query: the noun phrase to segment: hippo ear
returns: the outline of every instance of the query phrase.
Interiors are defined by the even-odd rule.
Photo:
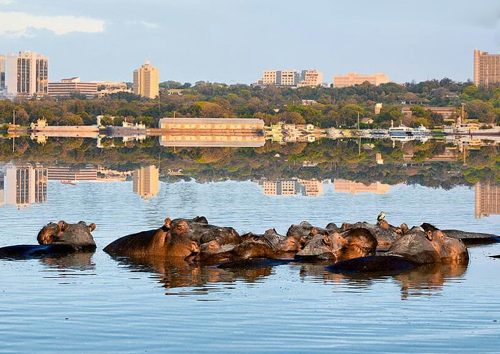
[[[313,236],[317,235],[319,232],[320,231],[316,228],[314,226],[310,231],[310,235]]]
[[[201,249],[200,250],[200,245],[196,242],[195,241],[191,241],[190,245],[190,249],[192,253],[200,253]]]
[[[208,224],[208,221],[206,217],[202,216],[198,216],[193,219],[194,223],[195,222],[206,224]]]
[[[324,235],[322,239],[323,244],[328,245],[326,246],[330,246],[332,245],[332,241],[329,236],[325,235]]]
[[[94,223],[90,223],[92,224],[88,225],[89,229],[90,232],[94,231],[96,228],[96,224]]]
[[[58,225],[58,229],[59,233],[61,231],[65,231],[68,227],[69,226],[65,221],[61,220],[62,221],[59,221],[57,225]]]
[[[172,221],[171,219],[167,217],[164,221],[164,226],[168,228],[172,227],[171,226]]]
[[[425,231],[425,235],[428,240],[431,241],[433,240],[433,232],[429,230],[426,233]]]

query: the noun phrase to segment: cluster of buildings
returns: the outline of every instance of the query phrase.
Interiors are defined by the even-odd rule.
[[[315,179],[308,180],[293,178],[288,180],[262,180],[258,182],[262,189],[265,195],[270,196],[289,196],[300,195],[304,196],[317,197],[323,193],[323,182]]]
[[[102,97],[108,94],[120,92],[132,92],[140,96],[152,99],[159,95],[159,70],[147,62],[133,72],[133,90],[124,82],[97,81],[87,82],[82,82],[79,77],[65,78],[58,82],[49,82],[49,61],[46,56],[32,51],[22,51],[16,54],[0,55],[0,98],[36,98],[48,96],[57,98],[68,97],[76,94],[91,98]]]

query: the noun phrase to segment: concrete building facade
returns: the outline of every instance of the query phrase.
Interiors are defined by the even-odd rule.
[[[390,82],[389,78],[386,74],[382,73],[378,73],[367,75],[359,74],[354,72],[350,72],[345,75],[333,76],[333,86],[336,88],[348,87],[356,85],[360,85],[366,81],[373,85],[377,86],[381,84]]]
[[[18,207],[25,207],[34,203],[44,203],[47,199],[47,184],[48,180],[47,173],[47,169],[42,166],[37,165],[25,164],[20,165],[8,164],[5,168],[4,185],[5,203],[11,205],[15,205]]]
[[[133,90],[134,94],[144,97],[152,99],[156,98],[159,94],[159,70],[148,62],[147,62],[133,72]]]
[[[475,186],[475,217],[479,218],[495,214],[496,215],[500,214],[500,185],[489,182],[478,182]]]
[[[474,62],[473,66],[474,70],[473,77],[474,75],[474,84],[478,86],[481,85],[487,86],[492,84],[496,84],[500,83],[500,54],[490,54],[486,52],[475,49],[474,52]]]
[[[80,77],[73,77],[71,78],[63,79],[59,82],[50,82],[48,85],[48,95],[52,97],[69,97],[73,94],[78,94],[83,95],[88,98],[93,98],[97,96],[97,83],[87,82],[81,82]]]
[[[144,199],[148,199],[152,198],[158,194],[159,190],[159,169],[153,165],[149,165],[151,166],[142,167],[134,171],[133,176],[133,192],[137,194]]]
[[[300,71],[294,70],[265,70],[261,78],[257,81],[257,85],[268,86],[297,87],[307,87],[305,86],[313,87],[322,85],[323,77],[322,73],[315,69],[309,69]]]
[[[29,51],[6,55],[5,62],[5,83],[7,95],[11,97],[22,96],[30,97],[35,96],[43,96],[48,94],[48,60],[45,56]]]
[[[4,95],[5,94],[6,86],[6,58],[4,55],[0,55],[0,97]]]

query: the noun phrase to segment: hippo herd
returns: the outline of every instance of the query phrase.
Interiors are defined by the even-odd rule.
[[[172,260],[221,267],[251,266],[257,264],[280,264],[290,262],[324,262],[327,270],[333,273],[384,273],[401,272],[432,264],[467,264],[469,259],[467,245],[482,243],[500,242],[500,236],[454,230],[441,230],[427,223],[409,228],[405,223],[397,227],[389,224],[381,212],[375,224],[360,222],[352,224],[344,223],[340,227],[331,222],[324,227],[318,227],[304,221],[299,224],[291,225],[285,235],[281,235],[273,228],[261,234],[247,233],[240,235],[234,228],[211,225],[205,217],[166,219],[159,228],[128,235],[114,241],[105,247],[104,251],[116,259],[129,259],[135,262],[161,260]],[[24,259],[65,256],[82,252],[94,252],[97,246],[91,233],[97,225],[83,222],[72,224],[61,221],[57,223],[49,223],[41,229],[37,236],[38,245],[17,245],[0,248],[0,258],[15,259]]]

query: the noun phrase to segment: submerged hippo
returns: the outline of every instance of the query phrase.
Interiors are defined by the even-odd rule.
[[[487,244],[500,242],[500,236],[493,234],[472,232],[450,229],[441,231],[448,237],[461,240],[467,245]],[[435,229],[435,226],[428,223],[423,223],[421,226],[424,230]]]
[[[58,223],[50,223],[44,226],[38,233],[37,238],[39,245],[21,245],[9,246],[0,248],[0,257],[5,258],[24,259],[50,257],[48,256],[58,257],[77,252],[94,252],[96,248],[95,242],[91,233],[96,227],[94,223],[88,224],[82,221],[75,224],[70,224],[60,220]]]
[[[142,257],[182,258],[184,259],[199,252],[199,244],[195,241],[191,240],[186,234],[174,232],[171,228],[172,222],[168,217],[160,228],[152,230],[144,231],[122,237],[114,241],[105,247],[104,251],[113,256],[120,256],[141,258]]]

